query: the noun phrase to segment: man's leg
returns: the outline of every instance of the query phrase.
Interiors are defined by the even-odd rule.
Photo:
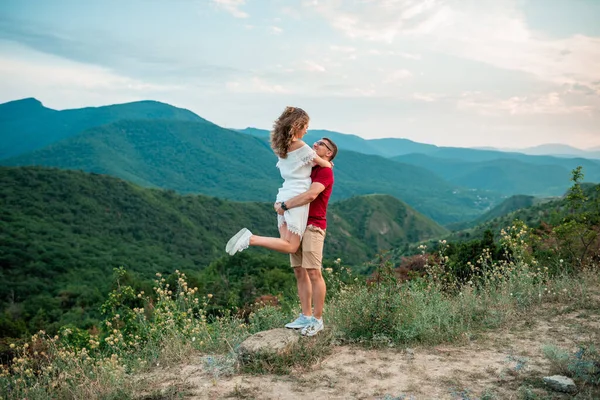
[[[326,292],[326,286],[321,272],[322,266],[322,257],[325,232],[317,228],[307,228],[303,240],[302,248],[303,266],[306,270],[311,282],[312,294],[312,299],[314,307],[314,317],[311,323],[301,330],[301,335],[311,336],[315,335],[325,327],[322,318],[323,311]]]
[[[301,267],[294,267],[294,273],[296,277],[297,283],[298,294],[301,304],[302,314],[307,317],[310,317],[312,314],[311,299],[312,301],[313,293],[311,283],[311,279],[310,279],[306,269]]]
[[[321,269],[313,269],[306,269],[311,283],[312,289],[312,299],[314,306],[314,317],[318,319],[322,319],[324,305],[326,294],[326,285],[322,275]]]

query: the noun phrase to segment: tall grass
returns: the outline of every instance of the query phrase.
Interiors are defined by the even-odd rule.
[[[196,288],[189,288],[185,274],[175,271],[177,286],[171,287],[159,273],[155,281],[154,296],[149,296],[143,292],[135,293],[131,287],[118,285],[101,309],[106,315],[100,334],[94,335],[86,331],[71,327],[64,327],[57,336],[51,337],[42,331],[32,336],[30,340],[19,345],[11,345],[15,356],[7,363],[0,366],[0,399],[45,399],[50,398],[73,399],[123,399],[132,398],[145,390],[141,383],[130,378],[135,374],[151,368],[175,364],[189,359],[191,354],[233,353],[236,347],[253,332],[279,326],[286,316],[277,308],[267,307],[250,314],[250,323],[230,313],[214,318],[208,317],[206,311],[211,296],[199,297]],[[118,280],[126,272],[119,268],[116,272]]]
[[[477,260],[467,262],[471,272],[465,280],[458,280],[446,263],[445,242],[440,242],[438,254],[428,260],[425,276],[402,282],[397,279],[390,266],[383,263],[379,268],[376,279],[367,283],[364,278],[355,277],[337,260],[333,269],[323,270],[329,288],[325,321],[330,329],[314,342],[301,343],[300,350],[288,357],[261,358],[244,367],[243,371],[288,373],[298,363],[309,363],[319,359],[333,342],[363,343],[372,346],[402,346],[416,343],[431,344],[458,340],[475,332],[500,326],[544,303],[559,303],[589,308],[593,301],[587,291],[599,285],[598,266],[577,273],[551,276],[548,267],[538,263],[528,248],[528,231],[524,225],[516,224],[503,232],[502,241],[506,254],[505,261],[494,261],[486,250]],[[200,297],[196,288],[190,288],[185,275],[176,270],[170,280],[157,274],[152,296],[118,284],[102,308],[106,318],[97,334],[66,326],[53,338],[41,331],[28,341],[13,346],[14,357],[0,368],[0,399],[88,398],[117,399],[135,398],[148,391],[134,375],[152,368],[188,361],[192,354],[205,355],[206,367],[220,373],[236,371],[240,366],[235,359],[237,346],[252,333],[281,326],[291,318],[289,307],[268,306],[255,310],[245,319],[231,312],[212,318],[206,313],[212,296]],[[117,283],[125,271],[118,269]]]
[[[575,303],[583,308],[592,301],[586,293],[590,285],[597,285],[600,281],[596,272],[584,271],[577,275],[561,275],[550,278],[547,267],[539,265],[527,248],[527,229],[523,224],[517,223],[502,233],[502,244],[506,253],[506,261],[494,262],[486,250],[478,259],[468,263],[472,271],[468,281],[459,281],[445,263],[445,241],[440,242],[439,253],[432,257],[426,266],[427,274],[423,277],[404,282],[397,280],[389,265],[380,265],[376,280],[343,287],[334,294],[328,304],[328,320],[335,328],[339,337],[350,342],[360,342],[375,345],[381,344],[396,345],[420,343],[429,344],[452,341],[477,330],[495,328],[526,312],[532,307],[548,302]]]

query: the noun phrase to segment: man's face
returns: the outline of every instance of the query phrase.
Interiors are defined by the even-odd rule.
[[[320,139],[313,144],[313,148],[318,156],[322,158],[328,158],[331,156],[332,152],[330,149],[331,145],[326,139]]]

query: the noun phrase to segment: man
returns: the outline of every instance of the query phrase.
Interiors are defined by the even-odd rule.
[[[274,204],[275,209],[278,214],[283,214],[284,210],[304,205],[310,203],[307,227],[297,252],[290,255],[290,260],[297,282],[297,286],[302,312],[296,320],[285,325],[286,328],[295,329],[300,329],[303,336],[314,336],[324,328],[322,317],[326,292],[326,286],[322,274],[322,256],[327,224],[326,217],[328,202],[331,195],[334,179],[332,168],[326,168],[314,166],[311,175],[312,184],[309,190],[284,202]],[[322,158],[332,162],[337,154],[337,146],[329,138],[323,138],[313,144],[313,149]],[[311,301],[314,305],[314,315],[312,311]]]

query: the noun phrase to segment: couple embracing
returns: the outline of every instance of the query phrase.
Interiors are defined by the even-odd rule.
[[[314,143],[312,148],[302,141],[309,124],[309,116],[303,109],[288,106],[275,122],[270,137],[271,146],[278,158],[277,166],[284,181],[277,195],[274,207],[277,215],[280,238],[253,235],[248,229],[243,228],[227,242],[226,251],[232,255],[251,246],[259,246],[291,255],[290,262],[295,274],[302,311],[297,319],[290,323],[286,324],[286,328],[301,330],[302,335],[313,336],[324,328],[322,316],[326,292],[326,286],[322,274],[322,256],[327,224],[326,217],[327,208],[334,181],[332,162],[337,153],[337,146],[329,138],[323,138]],[[314,313],[310,305],[314,304]]]

